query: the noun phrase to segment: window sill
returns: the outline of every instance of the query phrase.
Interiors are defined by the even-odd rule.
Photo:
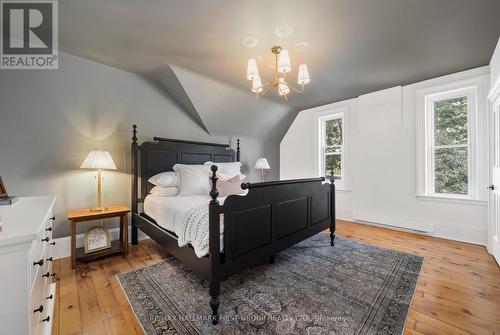
[[[446,196],[428,195],[416,195],[416,198],[419,200],[425,201],[442,202],[460,204],[472,205],[481,206],[487,206],[488,202],[486,200],[482,200],[470,198],[463,198]]]

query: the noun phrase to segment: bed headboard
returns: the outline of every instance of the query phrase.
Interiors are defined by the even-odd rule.
[[[240,155],[239,138],[237,141],[237,151],[230,148],[229,144],[223,144],[199,142],[183,140],[154,137],[153,141],[143,143],[139,146],[137,142],[137,126],[133,124],[132,151],[132,173],[133,177],[132,194],[132,203],[133,211],[137,213],[137,202],[142,202],[153,186],[148,181],[149,178],[158,173],[168,171],[173,171],[173,166],[178,163],[183,164],[202,164],[208,161],[219,162],[231,162],[240,160]],[[141,189],[140,198],[138,192],[138,184],[140,180]]]

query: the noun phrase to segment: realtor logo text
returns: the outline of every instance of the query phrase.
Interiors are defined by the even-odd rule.
[[[0,52],[1,59],[0,66],[1,69],[58,69],[58,31],[57,0],[52,1],[38,1],[34,2],[14,1],[1,1],[1,19],[2,17]]]

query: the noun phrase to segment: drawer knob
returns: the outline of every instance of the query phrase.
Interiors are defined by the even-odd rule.
[[[53,261],[53,257],[49,257],[51,258],[47,258],[46,261],[52,262]]]
[[[43,306],[44,305],[40,305],[37,309],[34,310],[34,313],[38,312],[42,313],[44,309]]]
[[[42,259],[41,259],[37,262],[33,262],[33,266],[37,265],[42,266],[44,264],[44,260]]]
[[[44,238],[40,241],[44,242],[48,242],[49,241],[49,237],[45,237],[47,238]]]
[[[48,227],[50,228],[46,228],[45,231],[52,231],[52,227]]]
[[[53,294],[49,295],[51,296],[46,297],[46,299],[51,299],[49,300],[53,299]]]
[[[54,242],[51,242],[50,245],[56,245],[56,244],[55,240]]]
[[[49,322],[50,320],[50,316],[45,317],[47,318],[41,320],[41,322]]]
[[[47,277],[47,278],[51,276],[55,276],[55,273],[46,272],[48,273],[45,274],[41,276],[43,277]]]
[[[49,220],[54,221],[55,220],[55,216],[54,216],[50,218],[49,219]]]

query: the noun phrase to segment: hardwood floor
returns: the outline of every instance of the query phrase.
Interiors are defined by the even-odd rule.
[[[425,260],[408,317],[405,334],[500,334],[500,270],[494,259],[486,251],[485,247],[346,222],[340,220],[337,225],[337,235],[383,247],[423,256]],[[124,272],[158,262],[167,255],[157,244],[150,240],[144,240],[137,246],[131,246],[129,256],[116,256],[81,265],[75,270],[71,270],[71,259],[67,258],[55,261],[54,267],[58,284],[55,316],[53,334],[67,335],[74,334],[142,334],[142,330],[133,313],[115,275]]]

